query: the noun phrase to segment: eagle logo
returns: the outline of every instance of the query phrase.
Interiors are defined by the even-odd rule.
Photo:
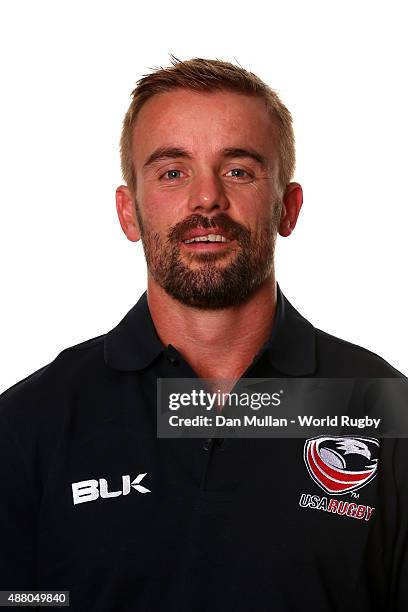
[[[359,437],[346,437],[320,436],[306,440],[304,447],[304,460],[310,475],[319,487],[327,493],[341,495],[362,488],[376,476],[379,453],[379,441],[373,438]]]

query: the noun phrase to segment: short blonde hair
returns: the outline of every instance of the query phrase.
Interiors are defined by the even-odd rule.
[[[280,160],[279,175],[279,183],[283,190],[292,178],[295,168],[295,141],[291,114],[275,92],[257,76],[241,67],[224,61],[198,58],[182,61],[171,55],[172,66],[165,68],[160,68],[138,80],[136,86],[131,95],[132,100],[124,118],[120,142],[121,165],[123,178],[130,190],[134,193],[136,184],[132,155],[132,141],[133,129],[139,112],[146,101],[155,95],[177,89],[185,89],[208,92],[220,90],[225,90],[260,97],[265,101],[268,111],[277,128]]]

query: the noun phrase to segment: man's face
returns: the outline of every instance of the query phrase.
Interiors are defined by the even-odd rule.
[[[155,96],[143,106],[137,119],[133,136],[133,156],[136,180],[135,207],[149,273],[169,295],[190,306],[205,309],[225,308],[245,302],[273,272],[274,249],[281,208],[281,194],[278,187],[278,155],[275,129],[261,99],[226,91],[205,93],[180,89]],[[200,241],[190,241],[200,236]]]

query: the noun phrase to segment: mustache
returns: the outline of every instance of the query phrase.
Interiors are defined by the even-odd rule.
[[[167,237],[170,242],[176,242],[180,241],[187,231],[197,228],[204,229],[218,228],[227,232],[233,239],[240,240],[248,240],[250,236],[250,230],[249,230],[241,224],[232,220],[229,216],[224,213],[220,213],[210,218],[199,214],[193,214],[174,225],[168,233]]]

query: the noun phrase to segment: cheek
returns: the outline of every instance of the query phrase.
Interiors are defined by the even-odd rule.
[[[168,214],[172,216],[184,207],[188,201],[187,192],[185,189],[165,188],[158,186],[156,182],[145,181],[137,191],[137,198],[146,212],[152,215],[156,218],[156,214],[160,216]]]
[[[163,237],[167,235],[170,229],[179,221],[183,219],[187,216],[181,194],[173,192],[153,188],[148,185],[144,185],[137,193],[137,200],[143,216],[144,226],[147,231],[152,234],[157,234]]]
[[[244,206],[253,209],[259,208],[260,210],[265,208],[267,202],[273,200],[273,189],[271,189],[270,181],[266,180],[258,180],[253,182],[245,184],[237,184],[229,183],[224,186],[224,191],[231,204],[242,207]]]
[[[259,223],[264,223],[267,218],[271,215],[273,195],[266,185],[256,182],[245,185],[233,185],[228,187],[225,192],[231,207],[226,212],[231,214],[235,220],[250,228],[254,229]]]

